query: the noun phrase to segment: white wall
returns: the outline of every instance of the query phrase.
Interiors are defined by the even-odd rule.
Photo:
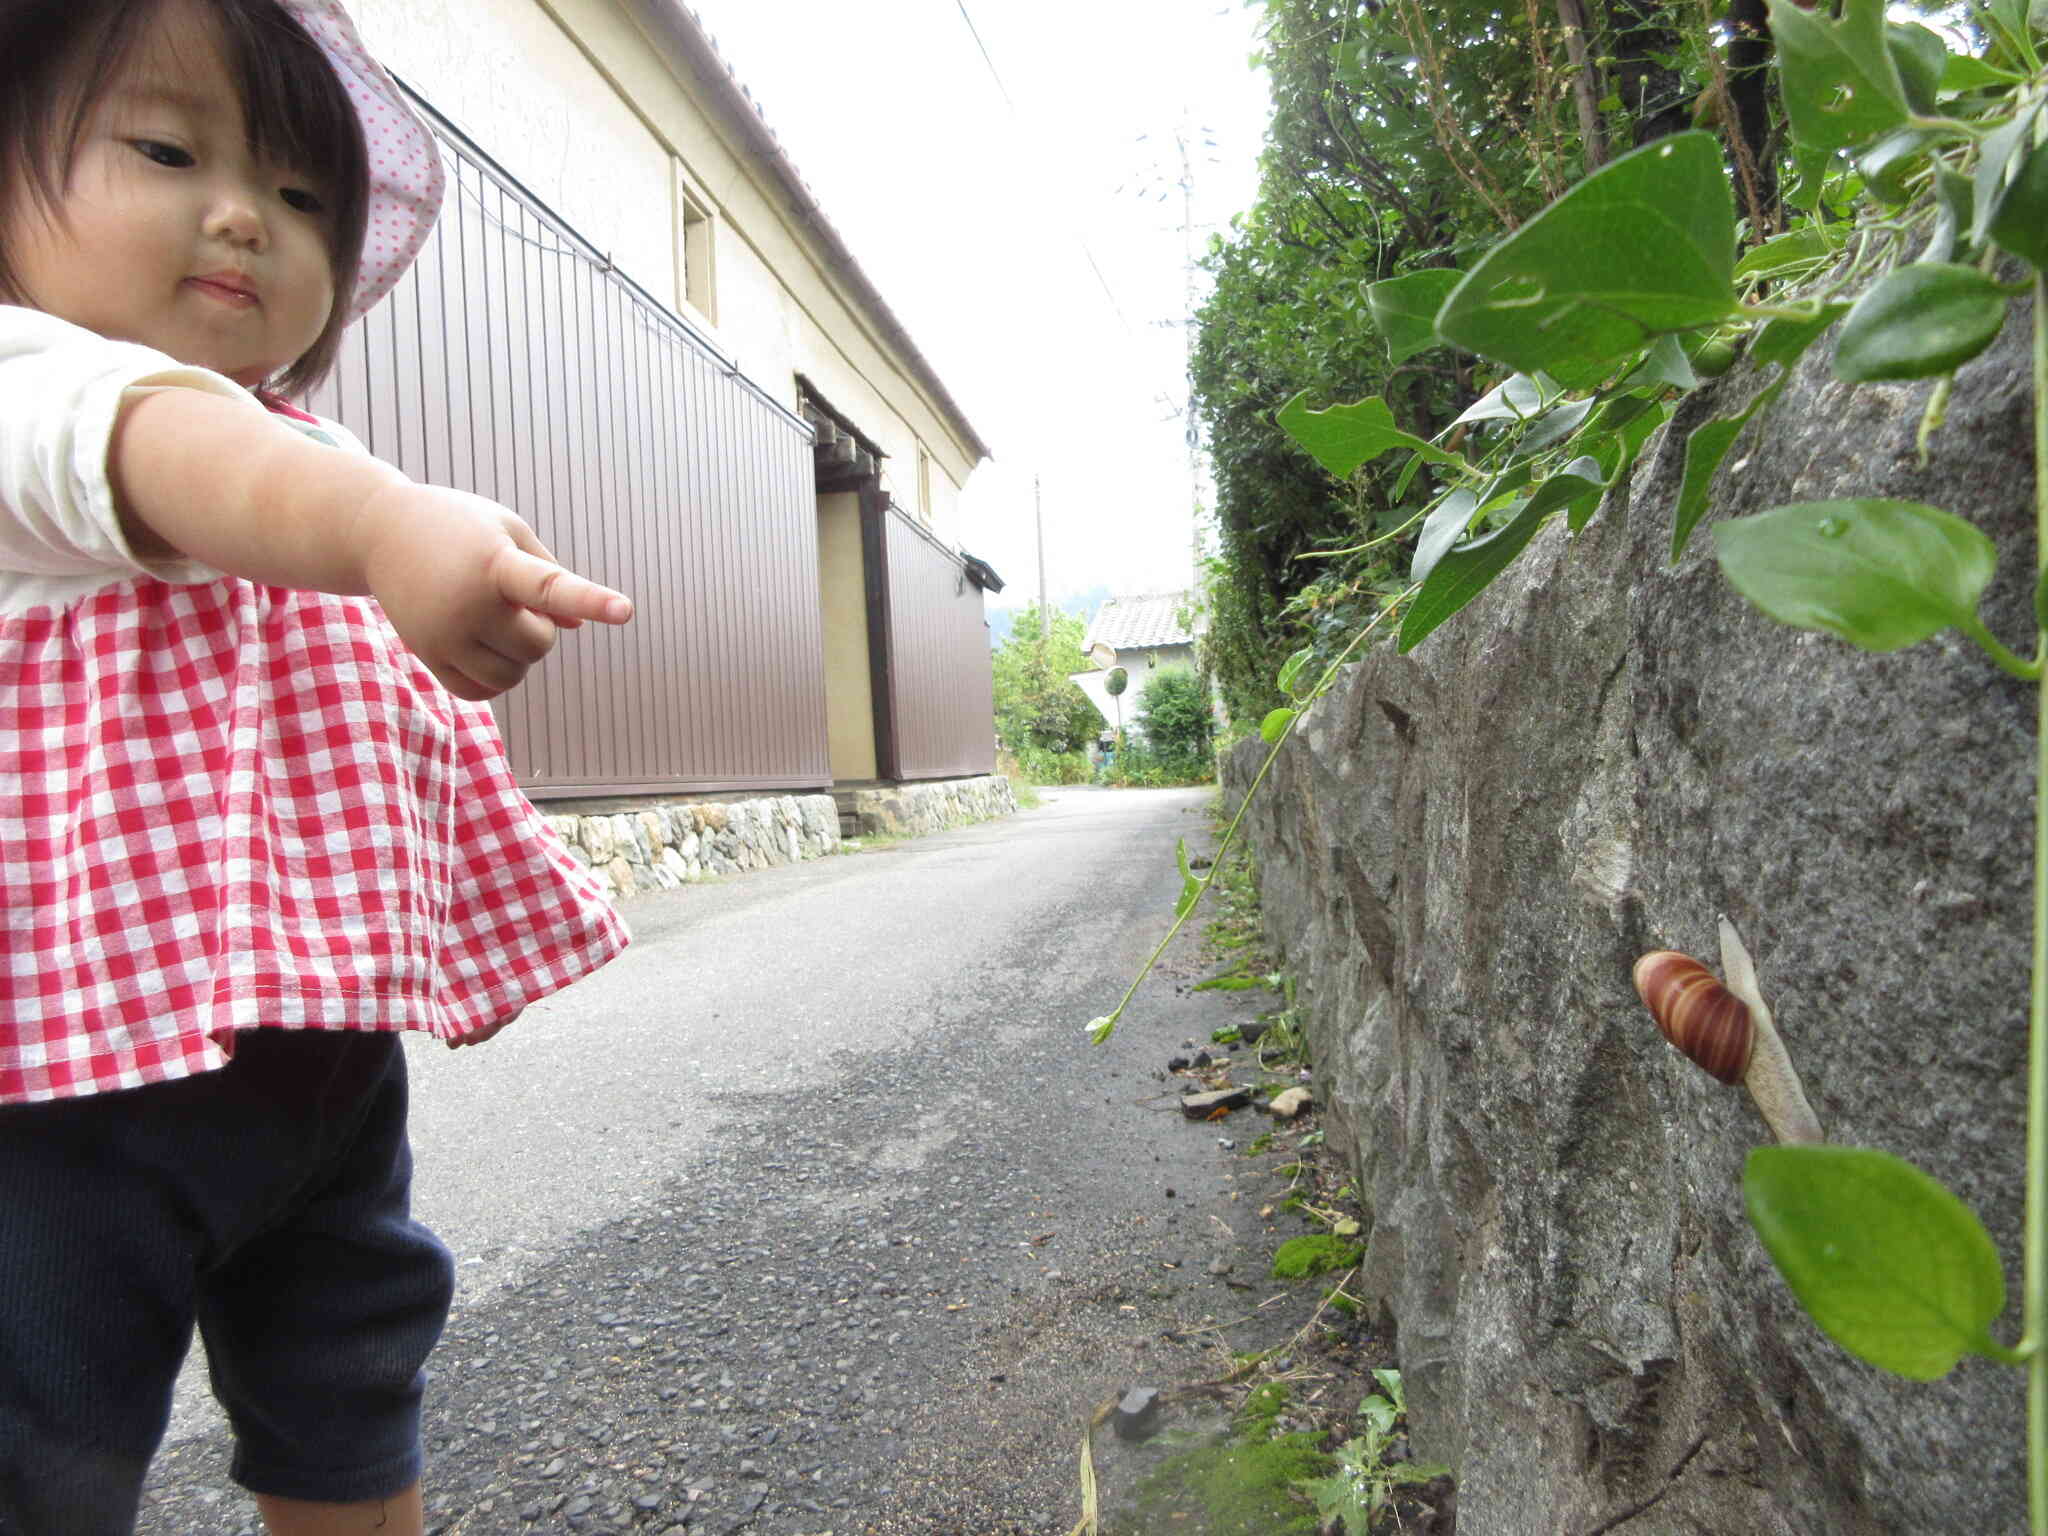
[[[713,337],[760,387],[793,408],[799,372],[887,453],[883,482],[901,505],[918,509],[918,446],[932,453],[930,525],[950,545],[973,541],[960,524],[960,491],[974,466],[956,438],[815,247],[783,216],[787,197],[698,105],[668,62],[614,0],[351,0],[369,48],[646,290],[679,310],[676,163],[711,206],[717,303]],[[877,195],[908,196],[914,189],[877,186]]]
[[[674,289],[669,159],[666,151],[552,18],[530,0],[489,0],[353,0],[352,9],[372,54],[421,93],[634,280],[668,302]]]

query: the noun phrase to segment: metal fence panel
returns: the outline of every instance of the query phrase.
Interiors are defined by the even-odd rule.
[[[983,775],[994,771],[992,660],[981,590],[968,579],[960,559],[923,532],[903,514],[892,509],[884,514],[889,617],[888,670],[897,754],[896,774],[905,780]]]
[[[349,330],[335,374],[308,399],[414,478],[480,493],[515,509],[568,568],[632,595],[637,618],[624,629],[592,624],[570,634],[496,709],[519,780],[535,797],[809,787],[830,784],[810,429],[675,317],[636,288],[432,111],[450,170],[449,202],[426,252],[388,300]]]

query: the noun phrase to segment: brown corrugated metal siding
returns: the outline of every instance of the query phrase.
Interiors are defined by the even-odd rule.
[[[829,784],[811,434],[805,423],[739,374],[732,363],[620,275],[460,135],[436,118],[451,172],[447,208],[427,251],[391,297],[351,330],[334,377],[308,401],[416,478],[480,493],[515,509],[569,568],[632,595],[638,616],[623,629],[592,625],[564,636],[556,651],[495,707],[520,781],[535,797],[809,787]]]
[[[969,580],[960,559],[893,507],[881,516],[886,591],[887,675],[888,708],[897,752],[892,776],[903,779],[932,779],[986,774],[994,771],[992,660],[981,589]]]

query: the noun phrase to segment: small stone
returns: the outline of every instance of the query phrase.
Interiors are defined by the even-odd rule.
[[[1113,1428],[1119,1438],[1132,1441],[1144,1439],[1156,1430],[1159,1405],[1159,1388],[1132,1388],[1120,1400],[1113,1416]]]
[[[1233,1087],[1213,1091],[1182,1096],[1180,1103],[1183,1115],[1190,1120],[1203,1120],[1219,1112],[1228,1112],[1248,1105],[1251,1096],[1248,1089]]]
[[[1273,1098],[1265,1107],[1277,1119],[1293,1119],[1312,1106],[1313,1098],[1309,1088],[1297,1086],[1285,1090]]]

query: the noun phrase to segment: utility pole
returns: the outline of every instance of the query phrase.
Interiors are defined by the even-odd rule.
[[[1193,350],[1195,331],[1195,262],[1192,239],[1194,221],[1192,211],[1193,172],[1189,154],[1188,133],[1184,123],[1175,131],[1181,170],[1180,183],[1183,199],[1183,222],[1184,318],[1183,341],[1184,365],[1184,431],[1189,475],[1191,560],[1189,592],[1191,603],[1200,588],[1202,561],[1202,536],[1200,522],[1199,434],[1193,402]]]
[[[1037,536],[1040,624],[1042,648],[1050,642],[1050,613],[1048,604],[1041,492],[1039,475],[1034,474],[1034,502]]]
[[[1182,416],[1187,463],[1190,528],[1190,592],[1198,589],[1202,564],[1200,430],[1193,403],[1193,358],[1197,295],[1196,223],[1193,208],[1197,160],[1217,163],[1214,153],[1203,156],[1200,151],[1214,151],[1216,144],[1207,126],[1191,125],[1183,107],[1183,116],[1172,134],[1177,165],[1156,163],[1141,176],[1137,191],[1155,191],[1163,203],[1173,188],[1180,190],[1182,205],[1180,226],[1183,262],[1183,305],[1179,323],[1183,336],[1183,393],[1177,412]]]

